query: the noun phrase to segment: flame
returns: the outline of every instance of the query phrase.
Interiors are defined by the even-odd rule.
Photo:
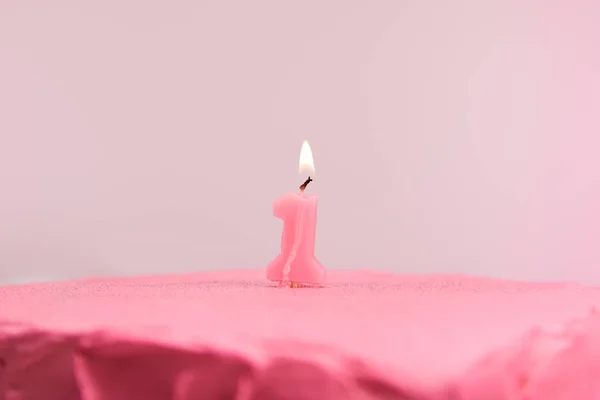
[[[305,140],[302,145],[300,153],[299,164],[299,173],[306,173],[314,175],[315,170],[313,158],[311,149],[309,143]]]

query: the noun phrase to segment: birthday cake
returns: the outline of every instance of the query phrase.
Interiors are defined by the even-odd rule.
[[[245,270],[192,275],[103,279],[0,287],[0,399],[38,400],[205,399],[267,400],[284,399],[443,399],[452,400],[565,399],[590,400],[600,398],[600,317],[589,309],[600,302],[600,291],[575,285],[522,283],[456,276],[408,276],[360,271],[330,271],[327,284],[320,288],[281,289],[266,281],[263,271]]]

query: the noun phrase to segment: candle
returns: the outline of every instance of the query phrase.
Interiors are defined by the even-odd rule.
[[[324,268],[314,255],[318,195],[305,195],[305,189],[312,180],[310,176],[301,186],[299,192],[288,192],[276,200],[273,205],[273,216],[283,220],[283,227],[280,253],[267,267],[267,278],[272,281],[279,282],[281,287],[298,287],[304,284],[315,285],[324,284],[326,273]],[[314,176],[314,164],[309,144],[305,140],[300,153],[300,173],[308,169]]]

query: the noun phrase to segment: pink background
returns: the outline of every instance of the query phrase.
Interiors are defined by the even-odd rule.
[[[310,140],[318,173],[311,191],[320,195],[317,255],[327,269],[366,268],[411,272],[458,272],[526,279],[562,279],[600,283],[600,157],[600,3],[596,1],[323,1],[163,1],[41,2],[2,0],[0,12],[0,283],[105,275],[180,272],[266,265],[278,252],[281,223],[270,215],[272,200],[304,181],[296,172],[301,140]]]

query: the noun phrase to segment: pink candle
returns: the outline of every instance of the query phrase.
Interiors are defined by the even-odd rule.
[[[299,193],[289,192],[277,199],[273,205],[273,215],[283,220],[283,228],[280,254],[267,266],[267,277],[270,280],[279,282],[282,287],[297,287],[302,284],[308,284],[319,285],[325,282],[326,274],[325,270],[314,254],[318,195],[305,195],[304,190],[310,181],[310,177],[301,187]],[[300,170],[307,169],[314,171],[314,165],[310,148],[306,140],[302,147],[300,159]]]

